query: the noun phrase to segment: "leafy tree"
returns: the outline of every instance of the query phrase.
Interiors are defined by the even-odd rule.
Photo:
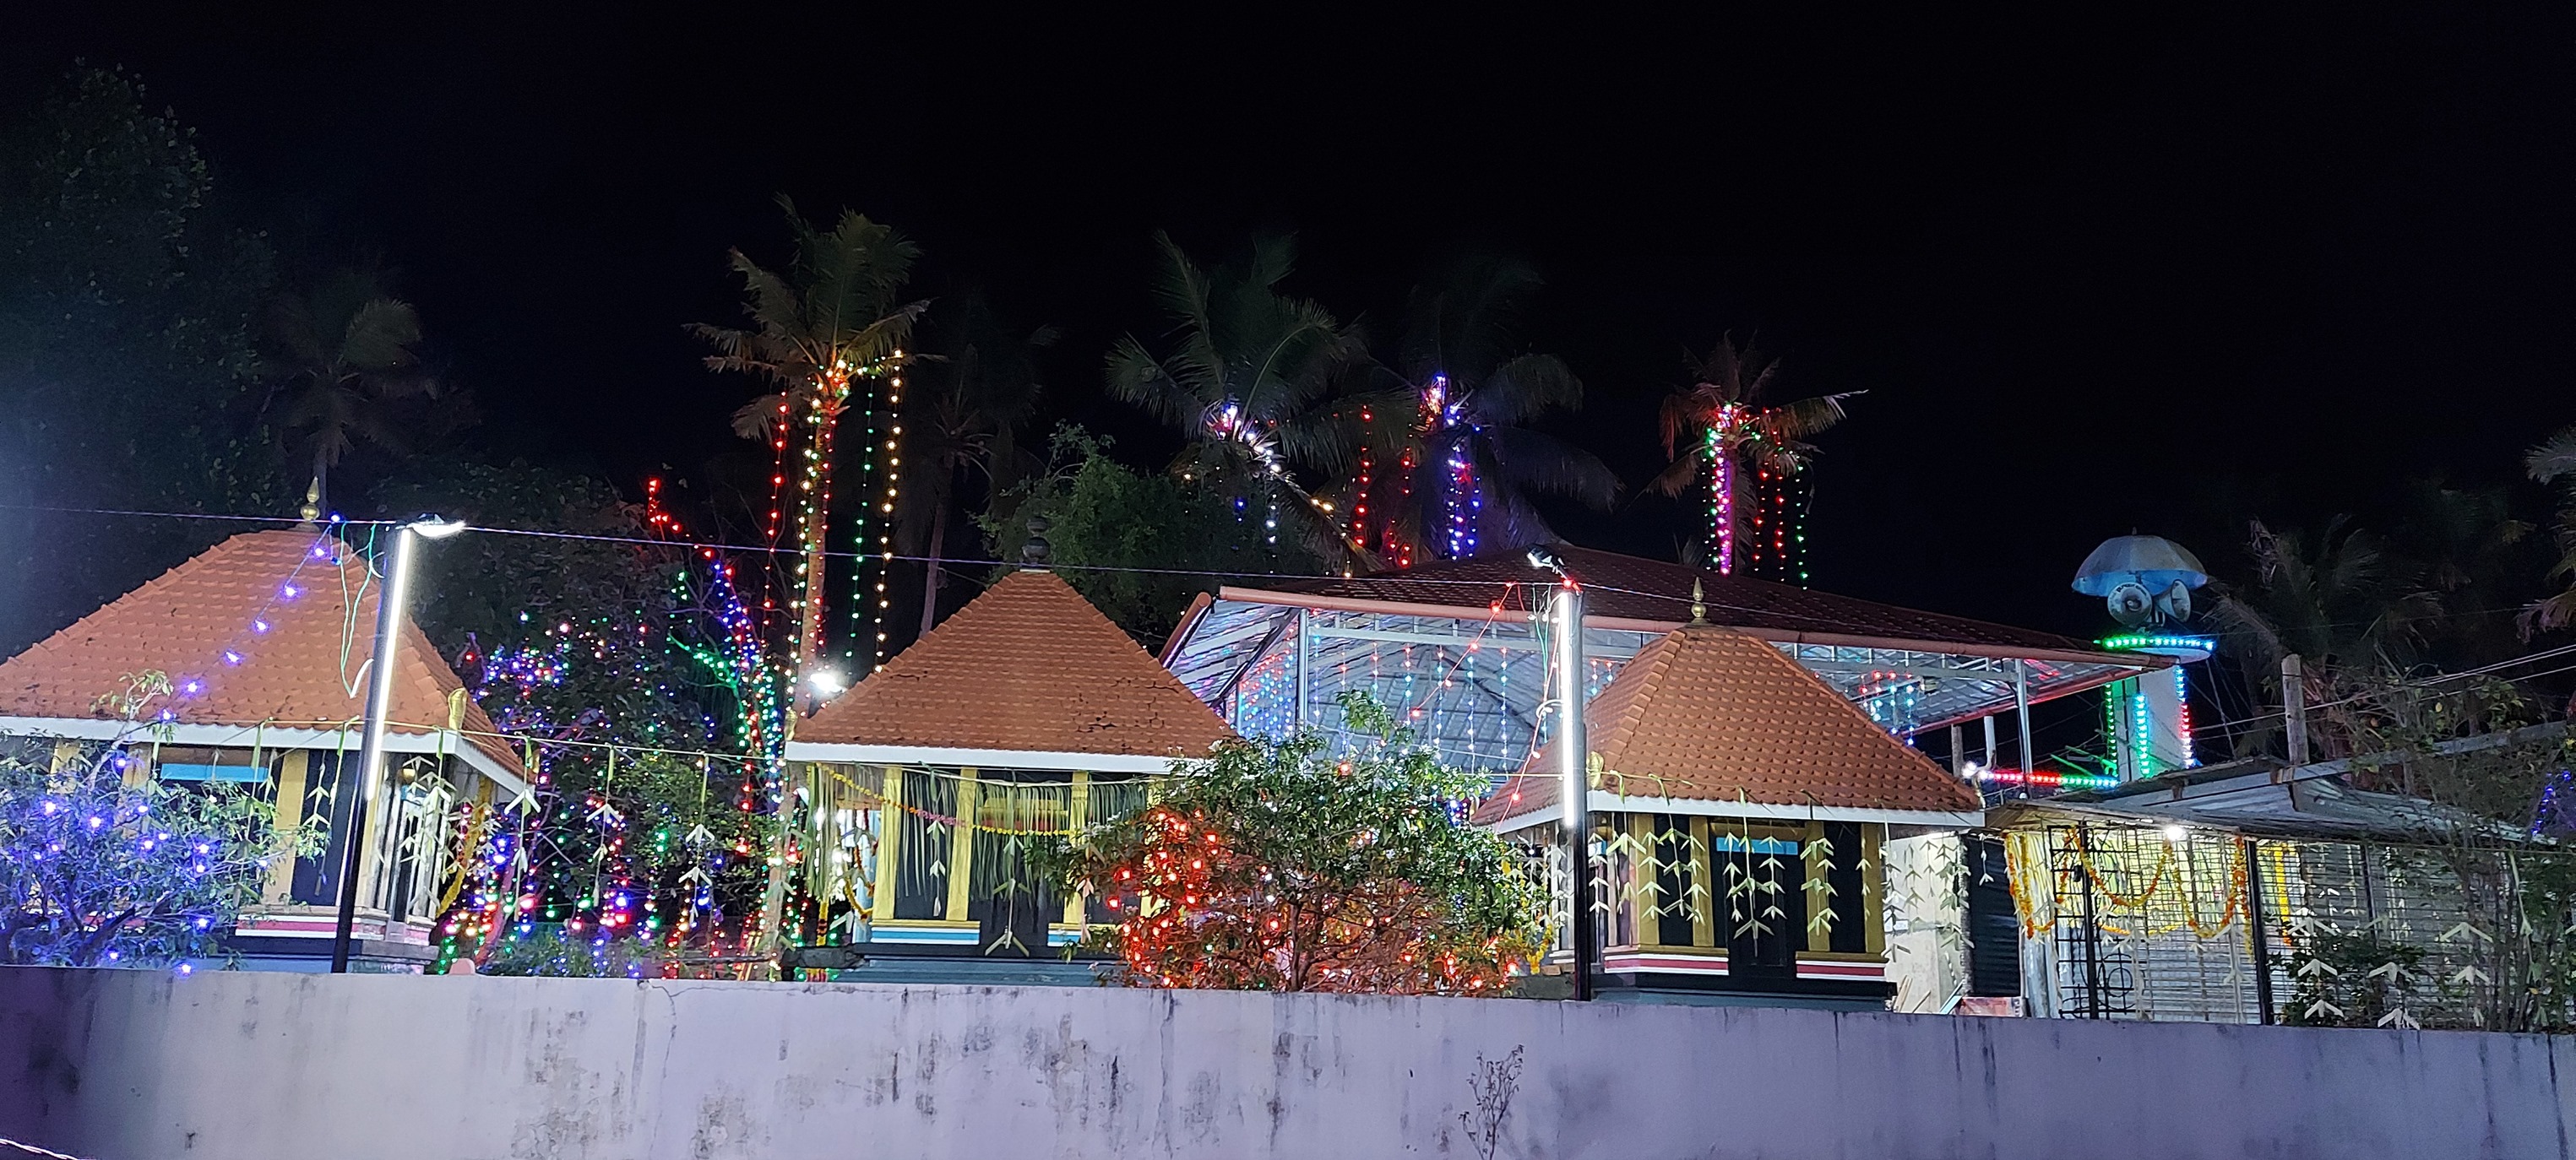
[[[1019,334],[1001,325],[981,295],[968,294],[950,314],[933,351],[915,370],[904,426],[901,544],[927,557],[919,633],[927,633],[935,622],[952,518],[958,506],[960,480],[980,474],[988,497],[996,497],[1018,483],[1030,457],[1017,446],[1016,429],[1034,410],[1040,391],[1032,355],[1056,342],[1058,332],[1050,326]]]
[[[1776,404],[1766,401],[1780,363],[1757,352],[1749,343],[1739,350],[1729,337],[1723,337],[1705,358],[1688,358],[1693,383],[1666,397],[1660,411],[1660,433],[1671,464],[1648,485],[1662,494],[1677,496],[1704,476],[1718,514],[1707,545],[1721,573],[1732,573],[1739,563],[1737,545],[1752,542],[1748,531],[1763,474],[1784,478],[1804,470],[1814,449],[1805,440],[1839,423],[1846,415],[1843,403],[1852,393],[1823,395]]]
[[[2541,630],[2559,630],[2576,624],[2576,427],[2570,427],[2555,434],[2527,454],[2526,467],[2532,479],[2545,484],[2563,484],[2563,500],[2553,533],[2559,557],[2547,575],[2562,586],[2559,591],[2535,603],[2526,614],[2526,627]]]
[[[602,938],[568,930],[560,924],[541,924],[526,936],[501,943],[479,969],[484,974],[546,977],[625,978],[663,977],[673,957],[657,944],[633,938]]]
[[[2419,480],[2406,487],[2390,525],[2389,554],[2409,564],[2424,599],[2439,607],[2439,612],[2420,621],[2420,653],[2425,661],[2454,672],[2510,659],[2525,650],[2525,633],[2511,612],[2527,604],[2550,565],[2547,542],[2533,535],[2534,525],[2514,516],[2510,499],[2502,489],[2465,490]]]
[[[413,305],[385,294],[376,275],[362,270],[342,270],[325,277],[307,293],[282,295],[271,308],[267,332],[276,352],[265,371],[272,385],[261,412],[271,415],[280,435],[302,462],[309,462],[320,502],[329,511],[328,473],[360,441],[396,451],[407,446],[404,430],[418,426],[424,416],[400,407],[405,401],[437,398],[439,388],[421,367],[415,350],[423,335]]]
[[[1105,361],[1110,396],[1143,408],[1186,441],[1172,468],[1186,482],[1238,506],[1245,522],[1258,522],[1264,542],[1276,542],[1282,533],[1328,559],[1344,555],[1347,541],[1293,473],[1300,469],[1335,477],[1351,463],[1360,411],[1408,406],[1400,391],[1353,395],[1336,391],[1365,360],[1362,337],[1315,302],[1286,295],[1279,287],[1294,266],[1294,239],[1277,236],[1257,238],[1247,261],[1206,271],[1164,234],[1154,238],[1161,261],[1155,292],[1176,325],[1162,357],[1130,335],[1116,341]]]
[[[1163,795],[1150,807],[1083,833],[1063,857],[1069,883],[1104,900],[1118,918],[1116,940],[1134,986],[1493,996],[1505,990],[1510,966],[1535,948],[1542,904],[1501,838],[1463,823],[1458,808],[1488,789],[1482,776],[1448,769],[1396,727],[1393,714],[1361,694],[1344,694],[1347,728],[1368,741],[1342,757],[1328,756],[1324,737],[1311,732],[1282,741],[1231,740],[1206,759],[1179,762]]]
[[[165,964],[210,952],[244,906],[257,901],[269,866],[318,849],[318,836],[309,830],[276,833],[274,807],[247,787],[221,782],[195,786],[149,778],[128,782],[133,748],[149,746],[150,730],[136,724],[129,745],[84,744],[67,759],[55,756],[50,740],[11,738],[0,754],[0,963],[80,966]],[[138,674],[109,710],[130,721],[170,692],[166,675]]]
[[[2328,757],[2350,754],[2361,722],[2349,711],[2355,694],[2413,668],[2421,660],[2422,626],[2440,612],[2439,602],[2426,590],[2421,567],[2389,553],[2384,538],[2339,515],[2314,534],[2274,530],[2260,520],[2251,522],[2248,546],[2253,575],[2241,582],[2221,584],[2210,614],[2224,651],[2236,659],[2247,686],[2279,705],[2280,659],[2291,652],[2301,655],[2308,703],[2326,707],[2311,725],[2311,740]],[[2274,727],[2266,723],[2240,741],[2239,752],[2256,752],[2267,743]]]
[[[1551,409],[1578,410],[1583,386],[1561,359],[1549,354],[1517,352],[1510,324],[1541,284],[1534,270],[1516,261],[1489,259],[1463,264],[1442,284],[1415,287],[1408,299],[1405,334],[1386,368],[1400,380],[1413,405],[1364,415],[1371,480],[1363,486],[1354,472],[1336,491],[1357,538],[1384,561],[1473,555],[1479,546],[1512,550],[1557,538],[1531,503],[1534,494],[1558,495],[1599,511],[1611,507],[1619,480],[1597,456],[1522,425]]]
[[[778,384],[783,390],[748,402],[735,416],[736,433],[770,441],[784,463],[801,462],[809,466],[798,482],[796,544],[802,555],[795,654],[800,672],[822,652],[826,552],[833,465],[832,435],[858,384],[900,369],[898,353],[928,303],[898,301],[919,249],[897,231],[846,209],[830,231],[808,222],[781,196],[795,244],[791,264],[784,272],[771,271],[735,249],[730,263],[744,284],[750,328],[691,327],[719,351],[705,362],[714,371],[753,373]]]
[[[119,72],[78,71],[29,114],[0,126],[0,417],[0,504],[226,512],[291,510],[291,500],[272,445],[247,423],[257,356],[252,333],[275,263],[259,237],[224,225],[210,206],[217,186],[189,131],[170,114],[147,111],[143,88]],[[0,576],[0,651],[11,651],[150,578],[232,530],[216,524],[125,520],[8,509],[0,512],[0,542],[12,546]]]
[[[1124,629],[1151,648],[1167,636],[1196,593],[1212,590],[1229,576],[1312,574],[1321,564],[1298,543],[1271,544],[1243,521],[1239,505],[1170,475],[1139,473],[1108,456],[1108,442],[1067,424],[1051,439],[1048,469],[1005,496],[1003,511],[982,521],[998,559],[1017,560],[1035,519],[1045,521],[1040,536],[1049,543],[1051,563],[1064,579]]]
[[[566,930],[613,958],[608,942],[639,939],[697,949],[738,934],[762,890],[769,818],[755,770],[690,754],[740,751],[744,692],[717,648],[726,636],[708,599],[707,556],[682,544],[652,545],[644,508],[624,502],[606,482],[519,464],[500,466],[455,461],[423,464],[377,488],[378,507],[404,516],[430,510],[491,529],[534,528],[600,538],[529,537],[487,530],[442,542],[423,554],[415,615],[501,730],[536,756],[537,794],[486,816],[474,891],[461,896],[447,934],[468,937],[449,952],[521,963],[517,940]]]
[[[2412,816],[2414,857],[2427,864],[2442,888],[2434,894],[2458,907],[2459,921],[2433,938],[2443,969],[2425,973],[2418,959],[2390,958],[2382,977],[2403,990],[2384,996],[2393,1005],[2427,990],[2442,1001],[2437,1008],[2405,1010],[2387,1022],[2515,1031],[2563,1031],[2576,1019],[2576,860],[2562,846],[2575,833],[2576,748],[2562,720],[2546,721],[2538,703],[2512,681],[2483,679],[2379,680],[2349,693],[2357,778],[2426,801]],[[2378,931],[2341,932],[2375,939]]]

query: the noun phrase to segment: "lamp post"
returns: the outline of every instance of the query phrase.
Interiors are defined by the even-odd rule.
[[[1556,634],[1555,648],[1560,716],[1557,737],[1561,782],[1561,831],[1569,869],[1570,904],[1571,998],[1579,1002],[1592,999],[1591,962],[1595,951],[1589,868],[1588,757],[1584,688],[1583,594],[1559,555],[1542,545],[1527,550],[1531,565],[1555,573],[1561,578],[1550,608]]]
[[[342,853],[336,867],[339,883],[336,925],[332,946],[332,973],[347,973],[351,956],[359,876],[366,844],[366,806],[384,759],[384,746],[402,621],[409,593],[411,569],[418,541],[444,539],[466,530],[467,525],[428,515],[398,527],[390,550],[381,594],[362,728],[362,745],[354,778],[343,771],[338,792],[353,794]]]

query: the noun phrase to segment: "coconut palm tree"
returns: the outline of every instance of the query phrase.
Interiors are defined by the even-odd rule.
[[[1814,448],[1804,441],[1844,419],[1844,401],[1859,391],[1817,396],[1774,405],[1765,400],[1780,365],[1747,345],[1739,351],[1728,334],[1703,358],[1685,355],[1694,382],[1666,397],[1660,412],[1660,433],[1671,464],[1650,483],[1653,490],[1676,497],[1705,474],[1712,505],[1708,548],[1721,574],[1732,574],[1747,556],[1769,565],[1779,579],[1799,579],[1787,565],[1793,550],[1783,510],[1760,511],[1766,483],[1775,502],[1808,463]],[[1769,533],[1775,540],[1766,553],[1756,533]]]
[[[415,307],[385,293],[375,273],[352,269],[331,273],[306,293],[284,295],[272,305],[266,325],[272,353],[265,368],[271,385],[261,407],[287,444],[289,452],[311,462],[314,502],[328,510],[327,481],[330,470],[361,441],[390,451],[402,448],[404,425],[395,414],[398,401],[437,396],[436,383],[420,369],[416,348],[423,336]]]
[[[1273,544],[1284,530],[1333,560],[1348,556],[1347,545],[1329,514],[1296,478],[1297,470],[1336,476],[1351,460],[1360,412],[1402,400],[1401,392],[1353,393],[1342,389],[1366,363],[1361,335],[1314,302],[1283,294],[1278,286],[1294,265],[1294,240],[1280,235],[1256,239],[1247,262],[1209,271],[1192,261],[1168,236],[1155,235],[1161,262],[1155,294],[1177,324],[1160,358],[1131,335],[1117,340],[1106,358],[1106,385],[1111,396],[1144,409],[1180,434],[1185,442],[1172,467],[1183,479],[1232,497],[1247,521],[1261,519],[1264,539]]]
[[[916,371],[904,425],[907,444],[902,489],[909,501],[902,539],[908,550],[919,548],[927,558],[919,632],[927,633],[934,624],[945,573],[942,562],[961,481],[981,474],[988,498],[1010,489],[1033,457],[1018,448],[1016,426],[1030,417],[1041,391],[1032,356],[1058,339],[1056,328],[1043,326],[1024,334],[1003,327],[981,295],[969,293],[945,311],[938,348]]]
[[[2527,629],[2558,630],[2576,623],[2576,426],[2560,431],[2530,451],[2525,460],[2530,477],[2541,483],[2568,482],[2567,496],[2558,517],[2555,535],[2561,557],[2549,573],[2550,578],[2566,585],[2560,592],[2534,603],[2524,616]]]
[[[2346,708],[2358,693],[2404,676],[2422,660],[2423,629],[2441,615],[2440,599],[2426,586],[2426,569],[2389,553],[2382,537],[2338,515],[2313,534],[2274,530],[2258,519],[2249,525],[2248,553],[2255,569],[2243,582],[2221,584],[2209,614],[2219,633],[2221,649],[2236,658],[2248,687],[2278,703],[2280,659],[2289,652],[2301,655],[2308,703],[2320,706],[2315,736],[2330,757],[2346,754],[2356,726]],[[2236,744],[2239,752],[2258,751],[2273,728],[2267,723]]]
[[[729,263],[745,284],[747,329],[697,324],[690,329],[718,350],[704,361],[714,371],[753,373],[780,385],[781,391],[755,399],[735,414],[735,431],[770,442],[782,465],[773,482],[783,490],[779,508],[793,507],[793,541],[801,556],[796,585],[798,697],[810,709],[817,694],[805,677],[822,650],[826,552],[834,472],[833,432],[856,399],[873,412],[878,389],[886,389],[885,410],[893,413],[904,342],[928,303],[898,301],[919,249],[893,229],[846,209],[829,231],[808,223],[785,196],[778,198],[794,238],[792,262],[783,272],[763,267],[736,249]],[[867,451],[872,458],[883,450],[890,479],[899,447],[882,447],[871,429]],[[781,528],[768,529],[774,544]]]
[[[1542,283],[1528,265],[1505,259],[1480,259],[1461,265],[1442,284],[1416,287],[1408,297],[1406,334],[1384,369],[1397,378],[1412,406],[1366,413],[1358,463],[1338,490],[1353,538],[1387,562],[1408,567],[1418,555],[1462,559],[1489,547],[1512,550],[1556,538],[1530,500],[1535,493],[1555,494],[1604,511],[1614,502],[1619,481],[1597,456],[1521,425],[1548,410],[1579,408],[1583,385],[1557,356],[1515,351],[1509,323]]]

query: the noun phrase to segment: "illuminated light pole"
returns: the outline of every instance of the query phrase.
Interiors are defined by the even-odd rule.
[[[384,756],[384,743],[394,686],[396,661],[417,541],[445,539],[467,530],[468,525],[425,515],[398,528],[389,555],[379,609],[362,730],[362,745],[354,779],[343,770],[338,791],[353,794],[342,854],[338,864],[339,885],[336,926],[332,946],[332,973],[347,973],[351,956],[359,873],[366,843],[366,806]]]
[[[1591,963],[1595,953],[1589,867],[1588,738],[1586,729],[1582,589],[1566,571],[1562,557],[1544,546],[1532,546],[1527,557],[1533,566],[1556,573],[1560,579],[1551,607],[1556,635],[1555,647],[1560,718],[1557,738],[1561,783],[1562,810],[1560,825],[1569,868],[1570,905],[1571,999],[1585,1002],[1592,998]]]

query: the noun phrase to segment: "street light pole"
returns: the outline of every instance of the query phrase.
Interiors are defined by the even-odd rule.
[[[1561,836],[1569,870],[1571,999],[1588,1002],[1592,997],[1592,960],[1595,954],[1594,916],[1590,905],[1588,743],[1585,719],[1583,597],[1580,587],[1566,572],[1564,560],[1545,546],[1532,546],[1527,553],[1531,565],[1556,573],[1561,578],[1552,605],[1560,718],[1556,735],[1561,783]]]
[[[384,743],[395,679],[394,672],[417,543],[423,539],[444,539],[466,529],[466,525],[424,516],[397,529],[389,554],[380,600],[362,728],[362,744],[355,773],[342,769],[337,791],[353,795],[337,871],[339,882],[336,925],[332,946],[331,973],[347,973],[351,956],[359,873],[366,847],[368,801],[384,758]]]

